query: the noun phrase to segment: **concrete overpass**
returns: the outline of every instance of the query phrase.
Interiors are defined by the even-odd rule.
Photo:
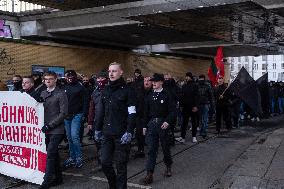
[[[254,0],[250,1],[242,0],[199,0],[195,1],[183,0],[148,0],[144,1],[124,0],[107,0],[103,5],[97,0],[86,1],[72,0],[61,1],[59,0],[50,1],[44,0],[27,0],[27,1],[68,11],[52,11],[48,13],[36,15],[18,15],[14,16],[15,20],[20,23],[21,37],[32,40],[49,41],[94,46],[98,46],[130,50],[134,49],[139,52],[180,55],[212,57],[215,53],[216,47],[220,45],[225,46],[225,56],[235,56],[269,54],[274,54],[283,53],[284,41],[284,4],[282,0]]]

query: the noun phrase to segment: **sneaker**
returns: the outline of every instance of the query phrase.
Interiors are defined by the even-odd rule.
[[[250,120],[254,122],[255,120],[255,118],[253,118]]]
[[[68,158],[68,159],[64,161],[63,166],[66,168],[68,168],[75,165],[75,161],[71,158]]]
[[[244,115],[241,115],[240,118],[242,120],[244,120],[245,116],[244,118]]]
[[[200,127],[197,127],[197,131],[200,131]]]
[[[83,165],[81,158],[80,160],[76,160],[75,167],[77,168],[81,168]]]
[[[191,132],[192,128],[192,127],[190,127],[189,129]]]
[[[259,116],[258,118],[257,116],[256,121],[259,122],[260,120]]]
[[[196,138],[197,137],[193,137],[192,141],[193,143],[197,143],[198,142]]]
[[[181,143],[185,143],[185,139],[184,139],[181,137],[177,138],[175,138],[175,140]]]

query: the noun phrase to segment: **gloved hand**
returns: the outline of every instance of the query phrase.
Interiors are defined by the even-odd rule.
[[[121,144],[127,144],[131,142],[132,138],[132,134],[127,132],[121,137]]]
[[[47,124],[46,124],[41,128],[43,129],[41,129],[43,133],[46,133],[50,128],[51,127]]]
[[[96,142],[100,142],[103,136],[102,133],[102,131],[100,131],[96,130],[95,133],[95,140]]]
[[[87,119],[85,118],[87,117],[83,116],[81,118],[81,123],[85,123]]]

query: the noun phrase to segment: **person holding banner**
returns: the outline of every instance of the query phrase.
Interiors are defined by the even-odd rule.
[[[46,85],[47,89],[40,94],[44,101],[44,125],[42,128],[42,132],[46,134],[47,159],[46,164],[46,169],[43,183],[38,189],[47,189],[53,186],[58,185],[62,183],[62,173],[60,169],[60,160],[58,150],[59,145],[63,139],[64,135],[64,119],[68,113],[68,101],[67,96],[63,90],[59,89],[56,85],[57,80],[57,76],[55,72],[46,72],[44,75],[44,82]]]

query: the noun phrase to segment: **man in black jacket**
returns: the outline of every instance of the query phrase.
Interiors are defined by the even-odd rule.
[[[47,89],[42,92],[41,96],[44,101],[44,125],[42,128],[42,132],[46,134],[47,159],[46,164],[46,169],[44,178],[44,182],[42,184],[38,189],[47,189],[53,186],[58,185],[62,183],[62,173],[60,169],[60,160],[58,150],[59,145],[63,139],[64,135],[64,119],[68,112],[68,102],[66,94],[60,89],[56,85],[57,77],[56,73],[52,72],[48,72],[44,74],[44,79]]]
[[[102,94],[102,107],[98,111],[99,118],[96,124],[95,139],[100,140],[103,136],[101,151],[101,157],[102,169],[108,180],[110,189],[127,189],[127,163],[130,149],[130,145],[135,125],[136,105],[134,90],[130,87],[126,85],[126,83],[122,77],[123,71],[119,63],[114,62],[109,65],[109,78],[110,82],[108,86],[106,86]],[[113,167],[113,157],[116,161],[116,173]]]
[[[218,86],[216,86],[214,90],[216,102],[216,128],[217,134],[220,134],[222,119],[222,117],[224,121],[227,129],[231,129],[231,121],[230,110],[229,108],[231,99],[227,96],[224,96],[223,94],[227,87],[224,82],[223,76],[222,78],[221,75],[218,79]]]
[[[205,75],[200,75],[199,78],[198,86],[199,96],[199,111],[201,124],[200,135],[204,138],[208,137],[207,136],[208,118],[209,106],[211,106],[211,108],[214,108],[214,100],[212,88],[211,89],[210,83],[208,83],[205,79]]]
[[[145,137],[143,134],[143,129],[146,123],[145,124],[144,117],[144,106],[145,98],[151,91],[152,86],[152,82],[149,80],[152,78],[148,77],[144,77],[144,81],[141,83],[137,84],[135,80],[134,84],[135,94],[137,99],[137,103],[136,110],[137,110],[136,117],[136,133],[137,145],[138,149],[134,156],[134,158],[143,158],[145,157],[144,148],[145,141]]]
[[[34,85],[34,81],[32,77],[33,76],[24,76],[22,80],[22,88],[21,92],[25,92],[35,99],[35,100],[39,102],[40,100],[41,102],[40,95],[37,91],[35,91]]]
[[[68,98],[68,115],[64,122],[65,124],[65,129],[69,145],[69,152],[70,156],[64,163],[64,167],[69,167],[74,165],[76,168],[80,168],[82,165],[82,155],[80,139],[80,134],[81,122],[85,122],[84,121],[87,115],[88,109],[88,94],[84,87],[78,82],[76,73],[73,69],[66,72],[67,80],[67,85],[63,87]]]
[[[172,126],[171,124],[175,118],[175,101],[171,99],[171,96],[168,91],[163,89],[164,75],[155,73],[151,80],[153,83],[153,89],[145,99],[145,122],[146,124],[143,132],[146,134],[146,138],[147,144],[149,148],[148,155],[148,159],[146,164],[147,176],[141,181],[145,184],[151,184],[153,181],[153,176],[154,170],[156,163],[157,153],[158,155],[159,140],[161,143],[161,145],[164,156],[164,161],[166,168],[164,176],[169,177],[172,175],[171,170],[172,160],[170,150],[170,138],[169,132]]]
[[[197,142],[196,136],[198,123],[197,115],[199,100],[199,96],[198,85],[194,82],[192,73],[188,72],[187,74],[186,72],[186,79],[187,83],[182,87],[182,92],[181,103],[183,119],[183,124],[181,130],[181,136],[180,138],[176,138],[176,140],[182,143],[186,142],[185,141],[186,132],[188,127],[189,117],[191,117],[192,129],[192,135],[193,139],[192,140],[194,143]]]

